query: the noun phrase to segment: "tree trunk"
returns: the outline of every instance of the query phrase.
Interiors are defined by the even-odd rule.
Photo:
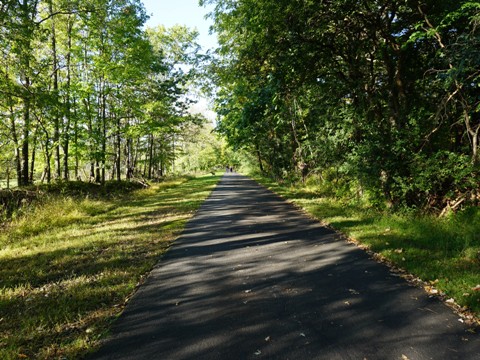
[[[9,102],[10,114],[10,134],[11,134],[14,146],[15,165],[17,180],[17,185],[20,185],[22,181],[22,174],[20,150],[19,142],[16,127],[13,102],[10,94],[8,98]]]
[[[90,96],[86,96],[88,98],[84,99],[84,103],[86,111],[87,121],[87,128],[90,139],[95,139],[94,134],[93,122],[92,118],[91,109],[91,105]],[[90,177],[89,181],[95,181],[95,153],[94,155],[95,150],[94,145],[90,144],[89,146],[90,164]]]
[[[128,180],[132,179],[133,175],[132,162],[132,142],[131,138],[127,138],[126,147],[127,168],[126,175],[127,180]]]
[[[49,0],[49,10],[51,18],[51,31],[52,35],[51,39],[52,55],[52,64],[53,86],[53,91],[55,99],[55,103],[53,116],[54,128],[54,134],[53,138],[55,151],[55,174],[57,179],[61,179],[61,167],[60,144],[60,119],[58,107],[59,105],[59,97],[58,74],[58,64],[57,60],[56,39],[55,19],[53,5],[53,1]]]
[[[64,126],[63,137],[63,153],[64,179],[69,181],[69,149],[70,137],[71,115],[71,100],[70,96],[71,86],[71,62],[72,40],[72,34],[73,22],[70,15],[69,15],[67,23],[68,49],[66,60],[67,79],[66,94],[65,122]]]
[[[75,180],[79,180],[79,162],[78,141],[78,118],[76,108],[77,108],[76,104],[76,100],[74,97],[73,102],[74,114],[74,130],[73,128],[74,134],[74,138],[75,158],[75,169],[74,167]]]
[[[121,181],[121,118],[118,116],[116,119],[116,128],[117,126],[116,132],[115,157],[116,179],[117,181]]]
[[[10,189],[10,165],[11,164],[7,163],[6,168],[6,189]]]
[[[100,162],[97,160],[95,163],[95,182],[98,183],[102,183],[103,185],[102,179],[102,175],[100,169]]]
[[[32,153],[31,157],[30,168],[29,183],[33,183],[34,179],[35,167],[36,151],[37,139],[37,132],[35,132],[33,140],[32,149]]]
[[[148,171],[148,179],[151,179],[152,177],[152,172],[154,156],[153,152],[154,142],[154,138],[153,134],[150,134],[149,137],[149,152]]]
[[[469,109],[468,104],[464,104],[464,119],[466,128],[470,138],[472,150],[472,165],[478,165],[480,161],[478,152],[479,144],[480,126],[480,122],[477,126],[472,126],[472,121]]]
[[[23,110],[23,122],[24,122],[22,146],[22,154],[21,177],[20,186],[24,186],[29,184],[30,179],[29,174],[29,148],[30,126],[30,95],[28,91],[30,84],[30,80],[28,76],[25,79],[25,86],[27,90],[25,93],[24,103]]]
[[[105,177],[106,163],[107,138],[106,109],[106,97],[105,90],[104,88],[105,84],[103,85],[102,102],[102,144],[101,165],[102,165],[101,170],[101,183],[104,184],[106,179]]]
[[[50,139],[47,138],[45,142],[45,166],[44,173],[46,177],[47,181],[47,183],[50,183],[51,181],[51,167],[50,163],[51,159],[51,154],[49,149],[49,145]]]
[[[259,167],[262,174],[264,174],[265,173],[264,168],[262,163],[262,159],[260,150],[258,144],[256,144],[256,152],[259,164]]]

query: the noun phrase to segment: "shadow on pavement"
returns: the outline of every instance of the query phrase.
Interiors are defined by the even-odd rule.
[[[112,336],[91,359],[392,359],[473,359],[480,359],[480,344],[478,335],[469,331],[448,308],[419,289],[410,286],[389,272],[388,268],[371,260],[364,252],[342,240],[337,234],[312,220],[278,197],[249,179],[235,174],[226,174],[172,248],[153,271],[145,284],[141,287],[114,326]]]

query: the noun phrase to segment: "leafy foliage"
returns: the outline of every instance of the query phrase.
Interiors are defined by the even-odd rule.
[[[15,184],[27,185],[37,181],[80,179],[104,183],[108,179],[129,179],[135,176],[154,177],[171,169],[175,151],[175,138],[187,125],[201,121],[187,112],[192,101],[188,95],[190,85],[198,74],[200,67],[191,70],[198,60],[200,48],[196,43],[197,33],[184,27],[143,29],[147,16],[140,0],[44,0],[2,3],[0,51],[0,146],[2,155],[0,161],[0,176],[4,178],[16,175]]]
[[[221,47],[212,69],[218,88],[217,111],[220,115],[218,130],[226,135],[231,145],[246,149],[256,157],[260,169],[278,179],[304,176],[313,172],[321,174],[330,169],[357,187],[352,192],[368,194],[374,203],[413,207],[442,208],[463,198],[462,204],[479,202],[478,176],[480,119],[478,89],[478,70],[479,8],[477,2],[465,1],[453,2],[380,1],[372,0],[360,2],[348,0],[327,1],[287,0],[235,1],[211,0],[203,2],[215,4],[213,16]],[[442,174],[437,180],[433,176],[436,172]]]

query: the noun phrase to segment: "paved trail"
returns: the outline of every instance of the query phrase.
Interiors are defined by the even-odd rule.
[[[92,359],[170,359],[174,360],[197,359],[369,359],[480,359],[480,336],[470,332],[446,306],[391,274],[386,267],[371,260],[364,252],[340,239],[336,234],[310,219],[269,191],[240,175],[226,174],[182,235],[153,271],[145,284],[140,288],[114,327],[112,336]]]

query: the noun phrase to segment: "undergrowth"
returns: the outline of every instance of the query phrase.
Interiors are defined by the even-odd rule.
[[[49,184],[34,185],[27,187],[12,189],[6,189],[0,190],[0,222],[6,223],[11,220],[31,212],[34,208],[41,204],[54,202],[61,198],[71,198],[75,199],[92,198],[111,199],[145,187],[142,184],[130,181],[107,181],[103,185],[92,183],[77,181],[57,181]]]

